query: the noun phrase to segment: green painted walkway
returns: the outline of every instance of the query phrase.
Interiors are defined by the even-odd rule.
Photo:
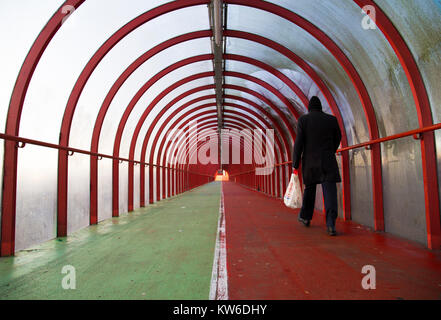
[[[30,250],[18,252],[15,257],[0,258],[0,299],[203,299],[208,300],[219,213],[220,191],[220,182],[214,182],[188,192],[135,211],[127,215],[107,220],[74,233],[67,238],[51,240]],[[61,274],[64,265],[74,266],[76,275],[76,289],[62,289],[62,278],[69,274]]]

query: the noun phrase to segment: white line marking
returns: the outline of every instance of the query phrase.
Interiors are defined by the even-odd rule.
[[[218,228],[214,257],[212,275],[209,297],[210,300],[228,300],[228,278],[227,274],[226,253],[226,245],[225,222],[224,201],[223,184],[221,181],[221,196],[219,213]]]

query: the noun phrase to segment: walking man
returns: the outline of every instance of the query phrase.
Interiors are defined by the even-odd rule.
[[[341,132],[336,118],[323,112],[321,102],[318,97],[314,96],[310,100],[308,107],[308,114],[301,116],[298,120],[298,129],[294,147],[293,158],[293,170],[294,174],[298,174],[298,170],[301,160],[302,168],[302,176],[305,187],[302,206],[298,220],[308,227],[312,218],[315,204],[316,187],[317,183],[322,185],[323,195],[325,204],[327,231],[329,235],[336,236],[335,222],[338,215],[337,192],[336,183],[341,182],[341,179],[335,154],[340,144],[341,138]]]

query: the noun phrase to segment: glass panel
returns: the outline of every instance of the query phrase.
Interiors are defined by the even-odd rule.
[[[164,98],[155,108],[158,112],[166,106],[174,97],[191,89],[197,87],[213,84],[214,78],[210,77],[193,81],[192,82],[182,86],[174,91],[172,96]],[[140,157],[140,154],[144,138],[153,120],[154,115],[150,115],[146,120],[140,132],[136,147],[135,157]],[[187,102],[192,100],[198,97],[214,94],[214,90],[205,90],[198,93],[194,93],[183,99],[179,103],[176,108]],[[155,126],[154,130],[152,130],[152,136],[155,136],[158,132],[159,126]],[[148,145],[147,152],[149,154],[152,142],[152,138]]]
[[[227,38],[227,43],[226,52],[252,58],[257,60],[262,61],[283,73],[296,83],[307,96],[316,95],[319,91],[317,87],[305,73],[295,64],[290,60],[276,51],[268,47],[251,41],[235,38]],[[302,113],[306,112],[306,108],[294,92],[275,76],[269,74],[263,79],[270,81],[270,83],[274,85],[288,98],[294,100]],[[243,73],[248,70],[248,74],[252,75],[258,77],[259,73],[268,73],[261,69],[249,64],[230,60],[226,62],[230,67],[226,69],[229,71],[239,71]],[[327,106],[326,100],[324,103]]]
[[[261,101],[256,99],[255,97],[243,92],[235,90],[228,89],[224,92],[228,95],[243,97],[252,101],[256,102],[260,105],[267,111],[271,113],[275,119],[278,119],[279,117],[272,109]],[[296,129],[296,123],[293,116],[292,118],[291,114],[287,115],[288,122],[291,123],[292,127]],[[227,101],[231,101],[238,104],[245,105],[244,103],[233,100],[227,99]],[[282,128],[286,127],[280,123],[279,124]],[[287,131],[285,132],[286,136],[290,136],[289,135]],[[292,144],[291,143],[290,138],[288,143]],[[251,109],[255,110],[252,106]],[[258,111],[256,109],[256,112],[260,112]]]
[[[233,77],[225,77],[225,82],[228,84],[238,85],[243,87],[248,88],[262,95],[274,103],[284,114],[289,115],[290,112],[285,104],[276,96],[271,92],[265,88],[253,82]],[[294,96],[293,92],[289,89],[276,78],[268,73],[264,71],[258,71],[252,75],[260,79],[264,79],[268,83],[272,85],[275,89],[281,92],[287,97],[291,97],[289,99],[298,110],[304,107],[299,103],[294,101],[299,98],[295,97]],[[284,128],[284,124],[278,115],[275,111],[271,109],[266,109],[272,116],[280,127]],[[261,100],[254,97],[250,95],[252,101],[258,104],[261,104]],[[258,110],[254,111],[263,116],[262,112]],[[284,87],[288,89],[287,92],[282,92]],[[234,103],[237,103],[234,100],[226,99]],[[288,131],[285,131],[285,135],[288,136]],[[243,63],[238,63],[238,65],[246,65]],[[295,123],[292,123],[292,126],[295,126]],[[234,106],[229,108],[234,109]]]
[[[133,203],[134,209],[140,208],[140,166],[139,164],[134,166],[134,184],[133,188],[134,196],[134,201]]]
[[[26,147],[19,150],[18,159],[16,212],[16,235],[15,250],[19,250],[24,249],[53,238],[56,236],[57,199],[57,173],[58,154],[57,150],[31,145],[26,145]]]
[[[433,114],[434,123],[439,123],[441,120],[441,83],[439,80],[439,62],[441,58],[441,52],[439,44],[441,43],[441,9],[439,6],[439,1],[410,1],[404,2],[397,0],[378,0],[376,2],[386,14],[399,31],[403,37],[416,60],[419,70],[422,75],[429,97]]]
[[[39,3],[32,1],[7,1],[5,0],[0,2],[0,38],[4,46],[3,50],[0,50],[0,128],[0,132],[5,132],[6,119],[11,95],[19,72],[23,62],[29,50],[42,28],[62,2],[61,0],[49,0]],[[40,242],[40,239],[45,239],[52,234],[52,230],[46,229],[42,232],[41,236],[36,235],[34,240],[26,236],[27,228],[32,225],[32,221],[16,231],[19,238],[23,235],[24,239],[19,240],[16,244],[16,248],[21,249]],[[0,139],[0,178],[3,182],[4,140]],[[20,211],[20,217],[17,217],[17,221],[22,221],[21,213],[26,214]],[[17,202],[22,208],[26,204]],[[2,198],[2,192],[0,192],[0,202]],[[21,153],[26,156],[30,153]],[[46,184],[47,180],[42,183]],[[51,178],[49,174],[48,179]]]
[[[373,196],[372,193],[372,171],[371,166],[370,151],[359,148],[359,149],[349,151],[351,198],[351,213],[352,219],[356,222],[374,228]]]
[[[125,160],[124,162],[119,164],[119,214],[123,214],[128,212],[128,164]]]
[[[23,62],[31,47],[42,28],[64,1],[58,0],[49,0],[38,3],[34,1],[22,1],[4,0],[0,2],[0,37],[5,49],[0,51],[0,89],[0,124],[1,130],[3,133],[10,99],[14,85]]]
[[[248,110],[253,111],[259,114],[265,119],[269,122],[270,125],[272,125],[274,120],[275,121],[279,120],[277,114],[275,117],[274,115],[272,119],[267,118],[266,115],[261,114],[260,112],[260,111],[252,106],[245,103],[244,102],[231,99],[225,99],[225,109],[232,110],[234,110],[238,112],[245,113],[249,116],[253,118],[255,118],[255,117],[247,112],[244,111],[235,107],[230,106],[229,104],[232,103],[238,105],[243,106]],[[285,125],[281,122],[280,126],[281,126],[282,130],[284,130],[285,134],[288,134],[286,130],[285,129]]]
[[[148,167],[146,167],[145,170],[145,192],[144,197],[145,195],[145,200],[146,204],[149,203],[149,192],[150,188],[149,183],[150,179],[154,177],[150,177],[150,175]]]
[[[68,217],[67,232],[70,234],[80,229],[89,225],[90,199],[90,156],[82,154],[74,153],[69,159],[68,186]]]
[[[353,120],[350,114],[343,114],[347,128],[348,139],[350,144],[368,140],[368,135],[366,123],[361,103],[351,81],[331,53],[313,37],[304,30],[289,22],[272,14],[256,9],[240,6],[228,5],[228,29],[245,31],[257,34],[276,41],[291,50],[303,59],[308,62],[311,66],[323,80],[334,96],[338,105],[342,111],[347,110],[352,110]],[[268,55],[264,61],[270,63],[273,56]],[[270,29],[264,26],[272,26]]]
[[[435,130],[436,147],[437,153],[437,159],[438,177],[438,182],[440,186],[441,184],[441,130],[437,130],[436,132]],[[441,187],[439,187],[439,191],[440,207],[441,209]]]
[[[98,162],[98,221],[102,221],[108,219],[112,217],[112,160],[110,159],[104,158]]]
[[[175,46],[162,52],[151,59],[138,69],[127,81],[120,90],[112,103],[107,117],[104,122],[100,142],[100,152],[112,154],[113,148],[114,138],[109,139],[109,137],[114,137],[121,117],[125,109],[133,96],[146,81],[158,72],[174,62],[184,59],[183,52],[187,55],[191,56],[210,52],[209,41],[206,39],[192,41]],[[203,61],[177,69],[164,77],[148,90],[138,102],[131,114],[128,120],[123,134],[120,152],[120,157],[128,157],[128,154],[132,135],[140,116],[146,108],[161,91],[168,87],[178,79],[184,78],[195,73],[208,71],[212,71],[212,65],[211,61]],[[161,109],[179,93],[179,90],[175,90],[160,102],[151,113],[145,122],[141,130],[139,137],[144,137],[153,118]],[[139,169],[135,170],[134,189],[134,204],[135,208],[139,207]],[[135,153],[135,159],[139,160],[139,155],[142,145],[142,139],[138,139],[137,147]],[[120,192],[126,207],[127,193]],[[184,88],[192,87],[199,82],[197,80],[183,87]],[[157,133],[158,125],[153,133],[153,136]],[[200,80],[206,84],[206,80]],[[208,81],[212,83],[212,78]],[[210,94],[214,94],[213,90]]]
[[[343,206],[343,183],[337,183],[337,191],[338,211],[338,216],[341,218],[343,218],[344,213]],[[340,156],[338,156],[336,157],[340,173],[341,177],[343,177],[342,170],[342,157]]]
[[[120,89],[113,100],[103,125],[103,133],[104,130],[114,137],[121,118],[124,112],[131,100],[142,86],[155,75],[167,67],[177,62],[189,57],[202,54],[210,53],[210,48],[208,39],[200,39],[183,43],[172,47],[151,58],[133,73]],[[130,132],[130,137],[134,128],[139,118],[151,101],[162,91],[180,79],[184,78],[196,73],[212,71],[212,65],[211,61],[203,61],[182,67],[166,75],[153,85],[140,99],[133,110],[127,122],[126,128],[133,128]],[[103,138],[100,141],[100,148],[101,152],[107,153],[113,151],[113,139],[109,139]],[[107,92],[110,87],[105,90],[102,100]],[[155,115],[158,111],[153,112]]]
[[[225,79],[225,83],[228,84],[235,85],[243,87],[248,88],[262,95],[267,98],[271,101],[277,106],[281,109],[285,111],[285,113],[289,112],[286,105],[273,93],[262,86],[253,82],[234,77],[227,76]],[[269,76],[267,72],[263,73],[258,72],[257,74],[250,74],[257,77],[261,75],[261,79]],[[253,101],[257,103],[261,101],[254,97]],[[273,86],[276,90],[277,90],[277,87]]]
[[[82,69],[104,41],[125,23],[143,12],[156,6],[159,2],[128,6],[120,1],[112,1],[104,6],[98,1],[87,1],[70,16],[48,46],[34,74],[25,103],[22,118],[23,135],[52,142],[57,142],[59,138],[59,126],[69,94]],[[102,100],[98,93],[105,94],[103,88],[110,87],[114,78],[121,73],[125,66],[153,45],[184,31],[200,29],[201,25],[197,12],[190,10],[183,10],[168,14],[138,28],[113,48],[109,54],[102,61],[91,79],[91,89],[95,94],[93,98],[80,100],[77,111],[81,114],[81,109],[86,108],[89,116],[93,114],[92,110],[96,110]],[[190,16],[192,11],[195,17],[191,22],[183,24],[178,22]],[[37,118],[41,121],[41,125],[32,125]],[[56,85],[52,77],[55,73],[57,78]],[[92,127],[94,122],[88,121],[88,127]],[[149,34],[148,41],[141,41]],[[203,12],[207,15],[206,8],[203,8]],[[91,128],[84,133],[90,134]],[[169,21],[177,21],[176,25]],[[80,122],[84,119],[79,115]],[[82,131],[87,126],[83,124]],[[71,139],[75,139],[74,133]]]
[[[153,196],[154,202],[156,202],[158,201],[156,192],[156,188],[159,184],[159,183],[156,178],[157,176],[157,172],[156,174],[157,169],[155,166],[153,169],[153,177],[151,178],[153,182],[152,181],[153,191]]]
[[[441,41],[441,10],[439,6],[439,1],[415,1],[403,2],[395,0],[388,1],[380,0],[376,2],[382,9],[397,28],[409,47],[414,56],[426,88],[431,106],[432,111],[433,123],[441,123],[441,83],[439,80],[439,62],[441,59],[441,53],[439,45]],[[436,143],[438,170],[438,178],[441,179],[441,132],[438,130],[435,135],[436,137]],[[441,200],[441,188],[440,190],[440,202]]]
[[[128,151],[130,146],[130,142],[135,128],[142,114],[155,98],[159,94],[164,90],[177,81],[181,79],[197,73],[212,71],[212,65],[211,60],[190,65],[181,69],[176,70],[169,74],[159,81],[146,92],[137,103],[130,116],[126,124],[122,140],[121,149],[121,155],[128,155]],[[116,130],[123,113],[132,98],[145,82],[158,72],[174,62],[169,56],[169,60],[154,64],[155,60],[148,63],[152,71],[147,77],[144,74],[144,80],[131,88],[132,94],[126,96],[123,100],[119,99],[113,102],[111,108],[117,107],[112,111],[118,114],[116,122],[112,124],[115,129],[113,136],[115,136]],[[142,135],[147,131],[146,124],[150,123],[155,115],[159,113],[164,106],[185,90],[186,91],[194,87],[213,83],[213,77],[209,77],[195,80],[174,90],[161,100],[150,113],[141,131]],[[112,151],[113,149],[113,139],[112,142],[106,142]],[[181,55],[175,59],[178,61],[187,57]],[[111,119],[106,117],[105,124],[109,123]],[[193,55],[190,51],[189,56]],[[210,93],[205,92],[205,94],[214,94]],[[167,58],[164,55],[162,59]],[[210,43],[206,40],[206,44]]]
[[[318,96],[321,100],[323,105],[323,109],[326,113],[333,114],[326,100],[318,87],[315,83],[306,73],[290,60],[276,51],[270,48],[254,42],[235,38],[227,38],[227,52],[230,53],[238,54],[259,60],[271,65],[283,73],[295,83],[296,83],[308,98],[314,95]],[[292,101],[295,101],[295,105],[302,115],[307,110],[301,101],[292,90],[277,78],[266,72],[250,65],[233,61],[227,61],[227,64],[233,65],[230,68],[235,71],[240,68],[247,68],[248,73],[266,81],[278,88],[280,92]],[[345,124],[345,128],[351,128],[354,123],[354,117],[351,109],[347,103],[342,104],[338,104]],[[348,131],[348,136],[351,137],[351,131]]]
[[[275,129],[275,127],[272,120],[278,122],[282,130],[281,134],[280,132],[276,130],[276,135],[282,142],[280,134],[281,135],[282,133],[287,139],[288,144],[288,148],[292,148],[290,136],[288,131],[285,126],[280,120],[278,116],[273,116],[273,120],[267,118],[266,116],[262,115],[263,118],[267,120],[270,125]],[[248,109],[256,112],[259,113],[260,111],[249,105],[241,101],[237,101],[230,99],[225,99],[226,109],[235,110],[240,112],[244,112],[243,111],[234,107],[228,106],[228,102],[229,104],[231,102],[239,105],[244,106]],[[250,116],[254,118],[254,116],[247,114]],[[290,150],[287,151],[290,152]]]
[[[310,0],[291,1],[285,0],[270,1],[284,6],[310,21],[328,35],[345,53],[358,71],[368,90],[377,114],[377,119],[381,136],[386,136],[413,129],[418,125],[417,118],[411,92],[403,70],[392,48],[379,29],[364,29],[361,24],[365,15],[357,4],[351,1],[345,2]],[[402,4],[397,2],[396,6],[401,8]],[[304,43],[295,41],[302,47]]]
[[[383,175],[384,209],[385,231],[413,240],[417,241],[426,245],[427,241],[426,222],[423,179],[422,174],[421,151],[420,142],[410,137],[400,139],[391,141],[382,144],[383,164],[382,163]]]
[[[225,106],[224,110],[228,111],[229,110],[233,110],[241,114],[241,115],[245,115],[255,120],[256,121],[265,128],[267,128],[267,126],[259,119],[253,115],[249,114],[246,112],[242,110],[231,107]],[[231,116],[238,117],[242,117],[240,116],[235,114]],[[271,126],[271,122],[267,119],[266,120]],[[227,112],[227,116],[232,114]],[[265,119],[266,117],[261,116]],[[249,120],[244,118],[244,120]],[[269,129],[271,129],[270,127]]]

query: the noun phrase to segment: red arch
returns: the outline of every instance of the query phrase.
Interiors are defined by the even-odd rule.
[[[323,84],[323,83],[319,77],[314,73],[313,69],[308,66],[305,62],[290,51],[283,47],[274,43],[267,39],[254,35],[242,32],[236,32],[232,31],[233,36],[243,37],[248,35],[253,37],[253,41],[259,42],[263,44],[268,43],[270,44],[265,44],[282,53],[286,55],[293,61],[301,64],[302,68],[304,68],[308,74],[312,74],[314,76],[316,83]],[[171,42],[167,41],[171,44],[180,42],[185,41],[194,37],[204,36],[202,35],[208,31],[196,32],[194,33],[198,34],[193,36],[191,34],[185,35],[182,39],[178,39],[179,37],[171,39],[175,41]],[[323,88],[328,89],[322,84],[322,89],[327,99],[330,103],[331,108],[336,105],[332,95],[330,95],[328,90],[323,90]],[[95,159],[91,159],[91,174],[93,171],[95,177],[97,170],[96,166],[97,160]],[[91,202],[91,212],[96,211],[96,197],[91,194],[91,199],[95,200]],[[127,70],[134,70],[139,64],[135,64],[136,62],[130,66],[129,66]],[[343,145],[345,146],[346,139],[345,130],[343,130]],[[146,55],[142,55],[137,61],[145,61]],[[338,109],[334,112],[337,116],[338,120],[340,114]],[[162,44],[157,47],[165,48],[165,43],[163,46]],[[158,51],[156,47],[149,51]],[[96,194],[96,182],[93,189]],[[347,172],[350,170],[343,170],[343,173]],[[343,154],[343,161],[345,160],[345,156]],[[350,177],[347,173],[346,178]],[[130,74],[125,72],[127,76]],[[348,179],[344,179],[344,181],[348,181]],[[351,197],[345,197],[348,199]],[[346,189],[349,190],[349,188]]]
[[[197,114],[186,121],[190,121],[208,113],[212,113],[213,115],[215,114],[215,110],[210,110]],[[155,141],[150,154],[151,154],[151,159],[153,159],[153,157],[155,149],[154,149],[157,139],[155,139]],[[150,188],[150,195],[149,199],[151,200],[153,197],[153,186],[151,183]],[[189,111],[184,115],[181,118],[188,115],[198,111],[197,109],[194,109]],[[277,145],[280,149],[280,151],[283,157],[283,152],[284,148],[281,148],[280,143],[277,139]],[[266,124],[265,125],[269,126],[269,123],[259,116],[259,120]],[[247,116],[243,115],[241,115],[250,120],[248,121],[256,121],[251,118]],[[226,112],[229,113],[236,113],[237,115],[237,112],[232,112],[234,111],[230,110]],[[153,170],[151,170],[149,174],[153,174]],[[207,119],[202,117],[201,122],[203,119]],[[141,175],[141,179],[143,179],[142,174]],[[158,158],[159,156],[159,152],[157,156]],[[286,139],[284,142],[286,143]],[[158,161],[158,165],[160,164]]]
[[[250,149],[245,147],[247,147],[247,146],[242,144],[242,142],[240,146],[241,150]],[[216,124],[215,124],[211,126],[213,127],[211,128],[216,128]],[[215,135],[208,135],[205,137],[212,137]],[[226,142],[226,141],[224,138],[222,142]],[[192,153],[196,152],[194,149]],[[202,143],[201,145],[203,145]],[[168,181],[170,181],[169,179]]]
[[[261,109],[261,108],[253,102],[244,98],[238,97],[236,97],[237,99],[247,103],[249,103],[258,109],[262,110]],[[252,91],[249,91],[249,93],[261,99],[267,99],[256,92]],[[205,97],[209,97],[207,96],[203,97],[197,98],[189,102],[190,103],[194,103],[198,101],[196,100],[205,100]],[[271,107],[272,105],[271,101],[267,100],[266,101]],[[240,90],[241,90],[242,87],[238,87],[235,89]],[[273,106],[274,110],[278,110],[277,107]],[[283,112],[282,114],[282,120],[284,117]],[[243,89],[245,89],[244,87]]]
[[[183,151],[179,151],[179,148],[176,146],[175,150],[178,151],[178,158],[177,156],[174,165],[172,162],[172,167],[173,165],[176,169],[179,165],[180,168],[175,170],[175,172],[180,172],[182,176],[183,171],[184,172],[185,172],[184,165],[180,165],[178,161],[176,160],[179,158],[179,154],[182,154]],[[205,123],[201,129],[206,129],[206,127],[211,127],[215,128],[217,123],[216,120],[212,120]],[[182,192],[184,191],[182,184],[182,177],[180,177],[181,183],[178,184],[179,191]],[[229,125],[238,129],[242,128],[241,125],[241,124],[237,125]],[[183,143],[182,138],[181,141],[179,144],[181,144]],[[240,120],[238,121],[242,121],[244,120]],[[185,156],[185,153],[184,155],[181,156]]]
[[[161,111],[156,117],[150,126],[147,134],[144,140],[143,147],[141,152],[143,156],[144,154],[151,134],[156,125],[160,118],[170,107],[174,105],[173,100],[171,103],[161,110]],[[256,82],[259,83],[272,92],[276,93],[280,98],[280,95],[274,88],[263,82]],[[171,116],[173,116],[179,112],[184,108],[191,105],[194,100],[193,100],[188,103],[174,111]],[[247,78],[245,75],[238,73],[230,73],[230,76],[238,76],[243,78]],[[165,125],[170,117],[165,121],[163,122],[163,126],[161,126],[160,131]],[[156,136],[154,141],[154,145],[156,145],[156,141],[160,137]],[[153,154],[151,153],[150,161],[153,161]],[[253,77],[249,77],[248,76],[248,80],[253,81]],[[280,130],[280,135],[283,136],[283,131]],[[142,204],[145,201],[141,201]],[[142,172],[141,176],[144,174]],[[289,104],[289,102],[286,103]],[[292,133],[292,128],[291,131]]]
[[[147,142],[150,135],[153,129],[154,125],[158,119],[159,118],[156,118],[154,123],[149,128],[149,130],[145,138],[143,143],[143,147],[141,151],[141,159],[145,160],[145,154],[147,146]],[[141,183],[141,189],[140,187],[141,195],[141,203],[145,203],[144,202],[142,197],[144,193],[144,174],[145,174],[143,169],[141,169],[141,177],[140,175]],[[169,103],[164,109],[163,107],[163,111],[166,111],[168,108],[177,103],[177,101],[181,99],[180,97],[179,97]],[[256,96],[261,98],[265,98],[253,91],[249,91],[251,92]],[[152,174],[153,170],[154,169],[150,167],[150,174]],[[188,94],[184,93],[180,96],[184,97]],[[271,106],[273,104],[268,100]],[[151,184],[150,186],[150,191],[151,189]],[[240,88],[242,87],[237,87]],[[130,189],[130,184],[129,187]]]
[[[180,85],[190,81],[191,77],[188,77],[186,81],[182,80],[166,89],[157,96],[142,115],[135,129],[135,132],[132,138],[130,149],[129,159],[134,159],[135,144],[142,125],[149,113],[158,102],[167,94]],[[287,84],[293,91],[295,90],[302,97],[302,101],[307,105],[308,101],[306,97],[294,83],[284,75],[275,69],[256,60],[238,55],[230,55],[229,58],[259,66],[264,69],[273,74]],[[129,163],[129,208],[133,207],[133,164]],[[117,186],[114,184],[113,199],[113,214],[115,215],[118,208],[118,198]],[[142,167],[141,172],[141,203],[143,202],[144,188],[144,170]],[[181,99],[189,95],[190,91],[175,98],[168,106],[171,106]],[[146,145],[145,139],[144,141],[141,153],[141,161],[144,162]],[[117,163],[114,162],[114,179],[116,182],[118,175]],[[297,109],[295,109],[289,104],[288,108],[297,118],[298,116]],[[147,136],[150,136],[152,127],[150,127]],[[154,168],[149,167],[150,174]],[[113,156],[117,156],[115,152]],[[138,91],[137,95],[141,93]]]
[[[270,188],[272,191],[272,195],[275,196],[275,175],[279,173],[273,171],[270,175],[262,176],[263,175],[251,177],[255,184],[260,184],[262,187],[262,192],[265,192],[269,194]],[[216,128],[215,124],[213,124],[212,128]],[[242,128],[236,127],[239,131]]]
[[[153,48],[141,56],[125,70],[112,87],[106,97],[97,119],[97,123],[95,124],[94,133],[92,139],[92,150],[97,150],[99,139],[99,134],[104,117],[112,99],[118,89],[131,73],[150,57],[171,46],[178,43],[205,36],[211,34],[211,31],[198,31],[192,33],[183,35],[169,40]],[[300,63],[301,67],[305,69],[307,73],[313,76],[314,80],[318,83],[324,84],[323,83],[313,70],[305,62],[290,51],[283,47],[274,43],[269,40],[259,36],[250,34],[243,32],[236,32],[232,31],[232,36],[244,37],[249,36],[253,38],[253,41],[268,45],[278,51],[287,56],[296,63]],[[91,188],[91,223],[97,222],[92,217],[96,217],[97,207],[97,159],[94,157],[91,158],[91,180],[93,180]],[[334,101],[334,103],[330,103],[331,108],[336,104],[329,92],[329,90],[323,90],[324,93],[328,101]],[[166,74],[179,67],[178,65],[174,68],[166,68],[162,74]],[[346,136],[344,133],[343,141],[343,145],[346,146]],[[123,118],[127,119],[126,112],[123,117]],[[339,112],[333,112],[339,116]],[[321,86],[323,87],[327,89],[326,86]]]
[[[182,167],[187,166],[188,166],[187,164],[185,165],[181,165],[182,171],[185,172],[185,169]],[[214,126],[215,122],[215,121],[211,121],[213,124]],[[278,155],[276,152],[276,157],[278,160]],[[236,122],[234,121],[228,120],[230,123],[230,121],[232,122]],[[243,121],[244,120],[238,119],[239,121]],[[239,129],[240,129],[240,126],[236,127]],[[185,151],[181,151],[181,153],[183,152]]]
[[[253,102],[246,99],[243,99],[244,102],[251,102],[251,106],[252,105],[258,110],[262,112],[270,119],[273,117],[262,108]],[[164,166],[166,162],[165,158],[168,151],[164,151],[162,163]],[[158,155],[161,155],[164,144],[162,143],[158,152]],[[175,121],[171,127],[176,127],[176,124],[179,119]],[[285,176],[283,176],[283,185],[285,185]],[[234,98],[234,97],[238,98],[237,100],[242,97],[230,96],[230,98]],[[166,150],[167,150],[171,142],[170,141],[166,147]],[[288,153],[288,158],[290,158],[292,154]],[[277,122],[273,121],[273,124],[274,122],[277,126]],[[282,114],[282,117],[285,118],[284,114]],[[279,132],[283,132],[279,129],[278,130]],[[165,121],[164,123],[165,123],[169,121]],[[165,194],[165,191],[162,192]],[[194,100],[190,102],[194,102]],[[159,161],[158,159],[158,163],[160,163]],[[165,177],[162,178],[165,179]]]
[[[240,149],[243,150],[250,150],[250,147],[246,147],[248,146],[241,143],[240,145]],[[214,136],[215,135],[206,134],[208,135],[204,135],[204,139],[206,139],[207,137],[211,137],[210,138]],[[222,143],[228,143],[228,141],[224,138],[222,141]],[[196,152],[198,151],[194,150],[193,149],[192,154],[189,155],[191,156]],[[214,128],[215,128],[215,125],[211,126]]]
[[[286,157],[290,158],[290,154],[289,145],[280,127],[273,117],[267,112],[262,108],[257,109],[265,114],[265,116],[268,117],[276,128],[283,140]],[[162,124],[158,131],[161,132],[165,129],[165,127],[177,113],[184,109],[185,105],[183,105],[172,113]],[[247,112],[261,119],[262,119],[260,115],[249,109],[243,106],[232,103],[225,103],[226,106],[232,106]],[[190,111],[181,116],[171,124],[170,128],[176,128],[180,129],[182,126],[178,127],[178,123],[182,121],[190,113]],[[161,143],[157,154],[157,158],[156,163],[163,166],[165,159],[161,162],[160,157],[165,143]],[[209,105],[214,106],[217,104],[213,103],[199,106],[191,111],[191,112],[195,112],[201,109],[205,108]],[[151,154],[156,150],[157,140],[156,138],[151,149]],[[163,187],[163,194],[165,194],[165,191]],[[163,175],[163,181],[165,178],[163,173]],[[190,121],[189,119],[184,121]]]
[[[266,116],[271,117],[263,108],[256,104],[252,101],[238,96],[234,96],[226,95],[225,98],[228,98],[238,100],[249,104],[258,110],[265,113]],[[292,129],[289,125],[284,114],[280,112],[277,108],[273,109],[278,112],[282,119],[289,129],[293,130]],[[191,101],[191,103],[195,103],[196,99]],[[201,97],[202,99],[200,100],[204,100],[204,98],[209,96],[204,96],[206,97]],[[290,159],[291,155],[289,152],[288,156]],[[295,133],[293,133],[294,137],[293,136],[293,140],[295,136]],[[282,184],[285,185],[285,182]],[[163,158],[163,162],[164,164],[164,160]],[[250,93],[253,94],[253,92]],[[280,132],[282,132],[281,129]],[[162,149],[162,144],[161,147]]]
[[[208,129],[209,128],[216,128],[217,126],[217,122],[213,120],[213,121],[206,122],[200,129],[200,132],[204,132],[203,131]],[[168,145],[167,146],[165,152],[165,156],[168,154],[172,154],[177,152],[177,151],[176,147],[174,150],[176,151],[169,151],[170,144]],[[240,130],[241,128],[241,127],[234,125],[228,124],[230,125],[226,125],[226,127],[235,128]],[[170,177],[167,178],[170,179]]]
[[[204,105],[199,108],[190,110],[184,114],[172,124],[173,128],[177,127],[177,123],[181,121],[189,115],[195,112],[200,111],[198,110],[204,108],[207,106]],[[262,117],[256,113],[248,110],[244,106],[234,105],[242,110],[249,111],[263,123],[268,127],[271,127],[267,121]],[[282,156],[289,157],[289,149],[288,144],[285,137],[281,134],[282,139],[284,148],[280,150],[286,151],[281,153]],[[215,112],[215,110],[208,110],[210,111],[203,112],[185,120],[186,122],[191,121],[202,115]],[[155,139],[152,146],[150,154],[152,155],[150,159],[153,161],[153,156],[155,152],[156,148],[157,139]],[[226,110],[226,113],[230,113],[242,116],[251,120],[251,118],[236,111],[232,110]],[[157,155],[157,159],[156,163],[160,165],[161,164],[160,159],[163,144],[162,143]],[[173,116],[169,116],[164,122],[164,124],[169,122],[169,120]],[[279,128],[277,124],[272,118],[272,122],[278,127],[277,130],[280,130],[280,126]],[[159,188],[157,188],[157,199],[159,199]],[[178,126],[178,129],[182,128],[185,124]],[[157,182],[159,178],[158,170],[157,173]],[[164,126],[161,126],[160,132],[163,130]],[[150,200],[152,197],[152,192],[150,195]]]
[[[281,162],[284,155],[284,148],[282,148],[282,143],[281,145],[280,141],[276,136],[275,142],[274,149],[275,147],[275,152],[276,162],[273,164],[279,163]],[[274,197],[276,193],[275,182],[275,178],[276,170],[274,170],[269,176],[261,177],[267,179],[272,179],[272,194]],[[230,116],[229,113],[238,114],[238,112],[234,112],[230,110],[225,113],[226,122],[227,121],[228,123],[230,118],[235,119],[239,119],[236,117]],[[255,122],[252,118],[247,116],[246,118],[251,122]],[[259,123],[258,127],[262,130],[264,130],[264,126],[263,128]],[[262,122],[268,127],[269,125],[266,121]],[[279,193],[279,190],[280,184],[278,184],[277,193]],[[243,117],[245,115],[239,114]],[[186,166],[189,167],[188,163]]]
[[[181,144],[184,143],[183,139],[188,140],[187,138],[183,138],[181,137],[180,141],[176,146],[176,150],[178,150],[178,158],[181,160],[176,164],[181,166],[184,167],[183,171],[186,171],[185,167],[187,167],[190,165],[186,162],[187,163],[183,164],[183,159],[181,158],[188,156],[187,150],[180,148]],[[234,128],[239,130],[240,129],[247,128],[251,129],[253,128],[251,123],[247,122],[243,122],[243,120],[238,120],[238,118],[236,118],[232,120],[228,120],[227,124],[228,122],[229,127]],[[214,128],[215,122],[211,121],[206,121],[203,125],[200,132],[203,132],[209,129],[213,129]],[[202,137],[206,136],[203,133]],[[190,150],[195,150],[194,148]],[[276,150],[280,151],[279,149]],[[278,158],[278,153],[277,156]]]

